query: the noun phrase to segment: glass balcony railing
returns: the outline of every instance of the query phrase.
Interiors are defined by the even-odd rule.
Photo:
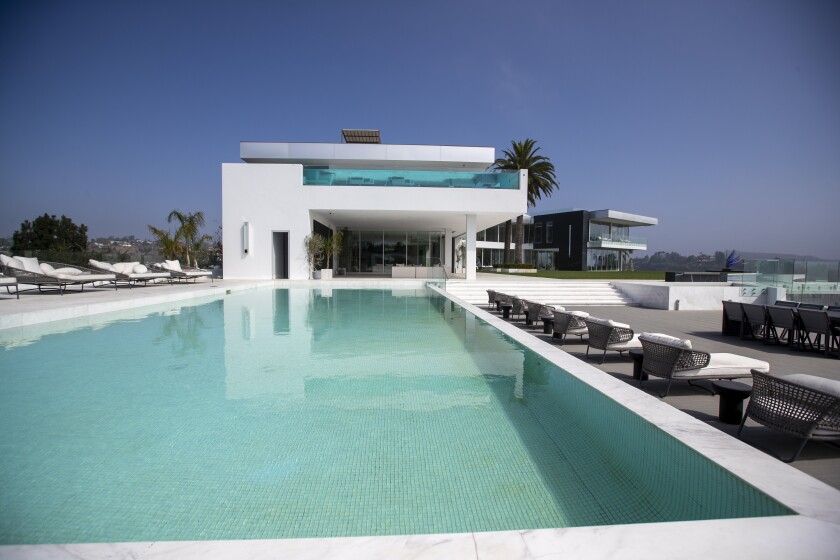
[[[303,168],[303,185],[340,186],[418,187],[457,188],[512,189],[519,189],[519,174],[515,172],[502,173],[443,171],[399,170],[328,169],[316,169]]]
[[[646,245],[646,238],[636,237],[630,237],[622,236],[618,237],[600,236],[589,236],[589,246],[592,247],[627,246],[628,247],[633,246]]]

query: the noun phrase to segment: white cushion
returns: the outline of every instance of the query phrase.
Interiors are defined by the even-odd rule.
[[[641,335],[641,339],[663,345],[689,350],[692,348],[690,340],[686,340],[660,333],[648,333],[646,332]]]
[[[72,267],[61,267],[53,270],[53,274],[72,275],[80,275],[84,273],[80,270]]]
[[[42,273],[38,259],[34,257],[29,258],[25,257],[15,256],[14,259],[17,259],[22,264],[22,268],[27,271],[40,274]]]
[[[10,267],[18,269],[23,269],[23,263],[19,260],[15,258],[11,258],[6,264]]]
[[[690,370],[676,372],[673,377],[676,378],[686,378],[727,379],[751,377],[750,369],[757,369],[761,371],[768,372],[770,367],[767,362],[729,353],[711,353],[709,363],[706,367]]]
[[[40,263],[40,271],[45,274],[49,274],[55,270],[50,264],[46,263]]]
[[[113,267],[110,263],[98,261],[93,259],[89,259],[89,264],[92,268],[113,271]]]
[[[132,273],[135,266],[139,265],[140,263],[136,261],[132,262],[127,262],[123,263],[123,273],[128,274]]]
[[[807,374],[794,374],[782,377],[783,380],[811,389],[832,395],[836,397],[840,397],[840,380],[835,380]]]
[[[127,263],[117,262],[119,263],[115,263],[111,266],[113,271],[121,274],[126,273],[126,269],[127,271],[125,264]]]
[[[639,335],[634,335],[633,338],[627,341],[616,343],[612,343],[607,345],[607,350],[622,351],[633,349],[638,349],[642,348],[641,342],[639,340]]]
[[[138,274],[144,274],[148,272],[148,268],[144,265],[138,263],[133,267],[132,272]]]
[[[4,266],[8,264],[8,262],[13,258],[3,254],[0,254],[0,263]]]
[[[557,311],[561,312],[565,312],[565,308],[561,306],[554,306],[554,310]]]
[[[587,319],[588,321],[593,323],[607,326],[609,323],[607,320],[596,317],[590,316]]]
[[[164,268],[166,268],[170,270],[177,271],[181,272],[182,270],[180,263],[178,260],[165,260],[165,264]]]
[[[612,327],[627,328],[629,329],[631,327],[627,324],[613,321],[614,320],[609,320],[608,319],[607,324]]]
[[[589,317],[589,313],[582,311],[569,311],[568,313],[575,316],[583,318],[585,318]]]

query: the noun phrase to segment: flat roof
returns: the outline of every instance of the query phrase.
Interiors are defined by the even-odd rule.
[[[247,163],[293,163],[315,166],[326,166],[338,168],[377,169],[438,169],[472,171],[479,172],[484,171],[495,162],[495,148],[490,147],[352,143],[310,143],[260,142],[242,141],[240,145],[240,158]]]
[[[624,212],[608,209],[604,209],[590,212],[590,219],[607,222],[620,225],[631,226],[646,226],[658,224],[658,219],[651,217]]]

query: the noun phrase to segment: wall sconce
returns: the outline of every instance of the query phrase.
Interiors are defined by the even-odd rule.
[[[242,240],[243,250],[246,255],[249,251],[249,241],[250,231],[249,222],[244,222],[242,229]]]

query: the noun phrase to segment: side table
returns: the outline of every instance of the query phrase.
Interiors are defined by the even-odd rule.
[[[748,385],[734,381],[724,380],[716,380],[712,384],[716,393],[720,394],[719,411],[719,420],[728,424],[740,424],[743,416],[743,401],[750,396],[753,388]]]
[[[630,357],[633,361],[633,378],[637,380],[643,381],[648,379],[648,374],[642,372],[643,360],[643,349],[634,348],[629,350]]]

